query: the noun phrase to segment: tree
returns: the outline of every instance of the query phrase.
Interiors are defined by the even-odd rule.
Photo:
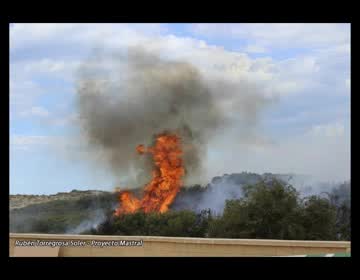
[[[214,220],[209,228],[209,235],[214,237],[243,238],[263,238],[286,239],[294,239],[303,236],[303,230],[298,218],[301,210],[299,206],[298,194],[292,186],[288,185],[281,181],[274,179],[266,181],[262,181],[254,185],[244,187],[244,198],[237,200],[227,200],[223,215]]]
[[[337,239],[340,240],[350,240],[351,236],[351,211],[349,206],[345,204],[343,204],[339,207],[337,207],[336,212],[336,229]]]
[[[208,233],[209,237],[228,238],[250,238],[254,236],[254,232],[250,228],[250,222],[248,210],[245,200],[227,200],[225,206],[223,215],[215,218],[209,221],[209,226]]]
[[[193,236],[193,232],[196,226],[196,216],[194,212],[186,210],[183,211],[166,213],[165,216],[169,216],[167,218],[167,225],[165,230],[165,234],[168,236],[182,236],[186,237],[189,236]]]
[[[298,218],[300,214],[299,201],[299,196],[295,189],[290,185],[276,179],[265,182],[263,181],[257,184],[252,188],[247,188],[245,196],[248,198],[248,207],[250,223],[256,238],[294,239],[302,236],[302,228],[298,221]]]
[[[293,239],[302,240],[336,240],[336,207],[331,204],[329,199],[314,196],[301,200],[293,187],[277,180],[269,182],[261,182],[253,186],[246,187],[244,197],[240,199],[227,201],[222,215],[213,217],[209,209],[198,213],[189,210],[177,211],[170,211],[162,214],[158,213],[148,213],[138,212],[117,217],[111,216],[92,233],[97,234],[138,235],[194,237],[241,238]]]
[[[171,211],[164,213],[145,213],[140,211],[135,213],[123,215],[118,217],[111,216],[98,227],[93,233],[98,234],[134,235],[169,236],[200,237],[204,237],[207,231],[210,213],[207,210],[197,214],[195,212],[187,210],[181,211]]]
[[[114,219],[114,221],[113,225],[115,229],[115,234],[118,235],[147,235],[146,228],[146,214],[140,211],[135,213],[127,215],[123,215]]]
[[[332,189],[332,190],[329,194],[329,198],[332,205],[336,207],[336,234],[338,240],[350,240],[351,224],[351,211],[350,207],[351,203],[350,194],[350,182],[344,182],[344,183]]]
[[[328,199],[315,196],[311,196],[305,199],[303,207],[302,220],[303,226],[306,234],[304,239],[313,240],[336,240],[336,208],[332,205]]]

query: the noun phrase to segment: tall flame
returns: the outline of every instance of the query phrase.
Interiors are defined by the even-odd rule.
[[[143,198],[141,200],[137,198],[131,193],[127,191],[121,192],[119,196],[120,204],[115,213],[116,217],[122,214],[131,213],[141,210],[146,213],[153,212],[158,212],[162,213],[166,212],[171,204],[174,200],[182,185],[182,178],[185,173],[181,156],[182,155],[181,142],[180,138],[174,134],[168,134],[164,133],[157,136],[154,146],[146,148],[144,145],[139,145],[135,148],[139,154],[143,154],[147,153],[151,154],[155,165],[152,176],[152,180],[145,186]]]

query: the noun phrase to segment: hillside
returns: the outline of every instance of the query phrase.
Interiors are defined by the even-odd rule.
[[[62,193],[50,196],[15,196],[16,207],[10,208],[10,232],[36,232],[59,233],[76,233],[81,232],[83,228],[94,226],[103,219],[106,212],[114,208],[117,203],[116,193],[93,191],[73,191],[69,193]]]
[[[84,191],[74,190],[68,193],[62,192],[52,195],[10,195],[10,232],[38,232],[61,233],[77,233],[95,226],[102,221],[105,216],[116,208],[118,201],[116,193],[101,191],[90,190]],[[171,209],[178,210],[187,209],[195,211],[199,211],[203,208],[211,208],[216,212],[221,212],[226,199],[236,198],[241,196],[241,186],[244,184],[250,184],[258,182],[263,176],[250,173],[240,173],[215,177],[208,186],[202,187],[199,185],[190,187],[182,188],[175,201]],[[216,203],[213,199],[214,194],[218,198]],[[141,192],[141,189],[136,189],[135,193]],[[221,196],[217,195],[221,192]]]
[[[118,205],[118,200],[117,193],[111,192],[92,190],[82,191],[74,190],[68,193],[59,193],[52,195],[10,195],[10,232],[57,233],[81,233],[96,227],[104,221]],[[175,211],[188,210],[198,213],[205,209],[209,209],[215,214],[222,214],[227,200],[237,199],[243,197],[243,187],[247,185],[251,186],[261,181],[266,182],[272,178],[276,178],[286,182],[289,181],[290,175],[262,174],[248,173],[226,174],[222,176],[214,177],[208,185],[204,186],[197,185],[190,187],[185,187],[181,189],[170,209]],[[344,223],[345,229],[349,223],[350,195],[350,183],[346,183],[332,189],[331,201],[338,207],[337,216],[339,224]],[[135,193],[141,192],[141,189],[136,189]],[[345,203],[346,208],[341,207]]]
[[[70,192],[60,192],[56,194],[50,195],[24,195],[18,194],[14,195],[10,195],[9,200],[10,198],[10,209],[20,208],[35,204],[38,204],[50,202],[58,200],[77,200],[85,197],[108,193],[110,193],[105,191],[91,190],[82,191],[74,190]]]

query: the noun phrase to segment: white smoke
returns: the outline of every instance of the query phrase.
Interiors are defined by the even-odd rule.
[[[66,231],[66,234],[79,234],[85,231],[90,230],[94,228],[97,228],[101,223],[105,221],[106,217],[106,215],[104,209],[96,209],[92,214],[91,218],[84,220],[77,226]]]

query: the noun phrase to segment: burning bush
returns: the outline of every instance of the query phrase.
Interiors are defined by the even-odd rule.
[[[139,210],[146,212],[144,213],[155,212],[163,213],[169,210],[169,206],[174,200],[182,185],[182,180],[181,180],[185,173],[181,157],[182,153],[181,142],[180,137],[175,134],[164,133],[156,136],[156,140],[154,146],[146,149],[143,145],[139,145],[136,149],[139,154],[143,154],[147,153],[151,154],[154,162],[154,167],[152,179],[145,187],[144,197],[140,200],[133,196],[130,192],[126,191],[120,193],[120,204],[115,213],[116,216],[129,213],[133,213]]]
[[[298,192],[290,185],[278,180],[264,180],[254,185],[249,185],[244,188],[244,195],[241,199],[227,200],[223,214],[214,216],[210,210],[204,210],[199,213],[187,210],[177,211],[172,210],[164,213],[147,213],[143,211],[117,216],[110,215],[105,223],[91,233],[96,234],[137,235],[200,237],[231,238],[255,238],[301,240],[337,240],[336,218],[336,209],[331,203],[329,199],[313,196],[305,199],[301,199]]]
[[[232,238],[261,238],[307,240],[350,240],[350,207],[347,200],[341,201],[335,197],[339,193],[337,188],[328,197],[323,195],[304,198],[291,186],[282,181],[266,179],[243,187],[242,196],[238,199],[230,199],[226,201],[224,210],[220,213],[208,210],[198,211],[191,211],[188,204],[179,203],[179,205],[173,204],[169,211],[163,213],[157,212],[146,212],[141,209],[132,213],[124,213],[118,216],[114,215],[114,207],[118,201],[114,193],[108,193],[98,196],[89,197],[78,200],[56,201],[33,205],[11,210],[11,232],[68,233],[111,235],[133,235]],[[206,192],[212,192],[211,188],[197,186],[188,188],[182,188],[176,200],[187,200],[190,196],[192,204],[199,204]],[[104,215],[98,216],[99,211]],[[90,222],[84,224],[84,220]]]

